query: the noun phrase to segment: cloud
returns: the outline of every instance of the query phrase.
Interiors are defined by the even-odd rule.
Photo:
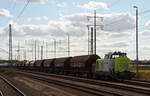
[[[32,18],[27,18],[27,22],[31,22]]]
[[[101,9],[108,10],[109,9],[107,5],[108,4],[103,3],[103,2],[89,1],[87,4],[79,5],[77,7],[91,10]]]
[[[66,2],[63,2],[59,3],[55,6],[60,7],[66,7],[67,5],[67,3]]]
[[[110,38],[118,38],[130,36],[130,34],[128,33],[117,32],[115,33],[110,34]]]
[[[21,24],[23,25],[18,24],[14,24],[14,26],[13,30],[15,31],[14,34],[16,36],[30,36],[34,37],[51,35],[52,36],[57,37],[61,37],[66,36],[69,32],[70,36],[77,37],[84,37],[87,33],[87,27],[85,27],[89,24],[93,24],[93,20],[92,20],[88,22],[87,17],[87,16],[91,16],[93,14],[85,13],[77,13],[75,14],[69,15],[65,15],[60,17],[59,20],[55,21],[49,20],[47,24],[26,24]],[[124,37],[121,35],[128,35],[128,31],[127,30],[134,28],[134,16],[128,13],[116,13],[112,14],[107,14],[101,15],[103,14],[96,14],[99,16],[103,16],[104,18],[104,22],[101,23],[104,24],[104,29],[102,32],[98,27],[97,30],[97,35],[100,36],[102,35],[107,38],[109,36],[110,38],[114,38],[119,37],[119,38]],[[40,17],[34,18],[37,20],[48,20],[48,17],[46,16],[42,16],[44,17]],[[4,34],[6,31],[7,33],[8,28],[4,28],[2,29],[1,30],[1,34]],[[97,24],[101,24],[100,20],[96,20],[98,21]],[[110,24],[113,22],[115,22],[114,24]],[[31,20],[28,17],[29,21]]]
[[[147,36],[146,37],[150,36],[150,28],[149,30],[150,25],[150,21],[147,21],[144,26],[147,28],[141,32],[139,33],[143,36]]]
[[[8,10],[4,9],[0,9],[0,16],[6,17],[13,18],[13,17]]]
[[[144,26],[149,27],[150,25],[150,21],[147,21]]]
[[[31,36],[30,37],[34,38],[32,37],[44,36],[48,34],[48,31],[46,30],[49,28],[44,28],[49,26],[44,25],[38,25],[30,24],[26,24],[20,25],[16,23],[13,23],[12,26],[12,35],[19,38]],[[6,36],[9,34],[7,33],[9,29],[7,25],[6,27],[0,28],[0,33],[2,36]]]
[[[31,37],[43,36],[48,35],[47,26],[43,25],[35,25],[31,24],[28,24],[24,25],[16,25],[16,27],[14,29],[14,34],[15,32],[17,37],[17,33],[19,36],[33,36]]]
[[[100,25],[104,25],[104,31],[115,32],[122,32],[127,30],[132,29],[135,27],[135,17],[133,16],[129,13],[115,13],[111,14],[97,14],[97,16],[102,17],[104,17],[104,21],[102,23],[100,19],[98,20],[97,18],[97,24]],[[92,15],[87,13],[84,13],[80,14],[75,14],[63,16],[60,18],[65,21],[69,21],[71,22],[73,26],[79,27],[82,26],[82,27],[87,25],[90,24],[90,25],[93,24],[93,20],[91,19],[88,23],[87,16],[92,16]],[[99,26],[98,28],[100,28]]]
[[[43,16],[41,17],[36,17],[35,20],[39,21],[43,20],[47,21],[48,19],[48,17],[47,16]]]
[[[141,32],[140,32],[142,36],[147,36],[145,37],[150,36],[150,30],[146,29],[148,30],[145,30]]]
[[[41,17],[36,17],[35,20],[40,21],[41,19]]]
[[[150,28],[149,30],[150,25],[150,21],[147,21],[144,26],[147,28],[147,29],[141,32],[141,35],[146,36],[150,36]]]
[[[113,14],[108,14],[103,16],[104,18],[104,24],[103,22],[104,26],[104,30],[107,31],[126,31],[126,30],[135,28],[135,17],[128,13],[117,13]]]
[[[110,48],[111,47],[113,48],[116,47],[114,48],[119,47],[128,47],[129,45],[127,42],[123,41],[119,42],[110,43],[101,45],[100,44],[101,47]]]
[[[41,41],[46,39],[51,39],[55,38],[57,41],[62,40],[62,44],[61,46],[64,46],[60,49],[59,47],[59,43],[57,43],[57,50],[60,50],[59,54],[60,53],[65,54],[66,53],[61,52],[63,49],[63,51],[67,51],[67,34],[70,33],[71,50],[71,54],[74,55],[79,55],[87,53],[87,27],[86,29],[87,20],[86,16],[91,14],[74,14],[70,15],[62,16],[59,21],[54,21],[50,20],[47,24],[35,25],[37,24],[24,24],[20,25],[18,24],[14,24],[13,31],[13,36],[20,37],[18,38],[23,38],[23,40],[31,38],[36,41],[38,37],[39,39],[40,37]],[[112,41],[108,43],[102,38],[105,36],[97,35],[97,49],[100,50],[99,52],[101,53],[101,50],[104,49],[108,52],[109,51],[117,49],[124,49],[129,48],[130,45],[125,41],[114,42]],[[108,37],[115,34],[116,35],[121,34],[121,32],[117,34],[117,32],[111,31],[110,32],[104,31],[105,32],[108,33],[103,35],[107,36],[107,40],[111,40],[112,37]],[[31,47],[34,43],[34,42],[27,46],[31,49]],[[53,41],[48,41],[46,42],[51,42],[51,45],[53,46]],[[53,47],[49,48],[53,51]],[[99,30],[97,30],[97,32],[98,34]],[[64,44],[63,41],[66,41]],[[8,28],[7,31],[8,33]],[[101,32],[104,33],[101,31],[99,32]],[[99,40],[100,38],[100,42]],[[53,54],[52,52],[51,54]],[[62,55],[64,56],[66,55]],[[107,35],[108,34],[110,35]],[[102,42],[104,43],[101,43]],[[78,47],[79,46],[81,47]],[[60,58],[60,55],[59,56]]]
[[[30,0],[30,2],[36,3],[40,2],[38,3],[44,3],[48,1],[49,0]],[[28,2],[28,0],[12,0],[15,2]]]
[[[87,44],[87,29],[86,25],[90,23],[93,24],[93,22],[92,20],[88,22],[87,17],[87,16],[91,16],[94,14],[84,13],[77,13],[75,14],[62,16],[56,21],[48,20],[50,21],[46,24],[20,24],[14,23],[11,21],[13,24],[12,33],[13,31],[13,39],[19,39],[17,40],[13,40],[13,45],[17,45],[17,41],[19,41],[21,42],[25,40],[29,40],[28,44],[27,46],[28,54],[28,59],[31,59],[32,55],[30,54],[32,54],[31,50],[34,43],[35,42],[31,42],[30,39],[33,40],[37,40],[44,41],[48,42],[49,46],[49,51],[54,51],[53,50],[53,39],[56,39],[57,43],[57,57],[66,56],[67,56],[67,35],[69,32],[70,36],[70,40],[71,56],[78,55],[83,55],[87,54],[87,49],[88,51]],[[109,30],[113,28],[111,28],[106,30],[100,31],[102,30],[97,30],[98,35],[97,36],[97,53],[101,55],[101,54],[105,54],[106,52],[115,50],[117,49],[118,50],[122,49],[123,50],[130,49],[131,44],[130,43],[128,40],[128,37],[124,39],[127,41],[121,41],[123,40],[121,34],[128,34],[128,29],[129,28],[125,27],[126,28],[120,27],[123,28],[118,31],[114,30]],[[132,14],[130,17],[129,13],[116,13],[112,14],[96,14],[99,16],[104,16],[105,18],[103,23],[108,23],[113,22],[114,17],[119,18],[119,16],[123,16],[124,19],[120,19],[122,20],[117,22],[123,22],[124,25],[127,24],[128,24],[128,26],[132,25],[132,23],[131,21],[128,23],[124,23],[126,20],[132,20]],[[5,36],[8,36],[8,31],[8,26],[5,27],[0,29],[0,34],[3,33],[1,34],[7,33]],[[49,56],[49,58],[53,58],[53,54],[55,53],[51,52]],[[120,37],[122,39],[119,39],[117,38],[118,41],[115,40],[116,37]],[[63,41],[62,42],[60,48],[59,40]],[[97,22],[98,25],[100,23],[98,19]],[[117,25],[118,28],[123,25]],[[105,20],[106,19],[107,19],[110,18],[107,22]],[[20,43],[22,47],[24,44]],[[43,43],[40,43],[40,47],[41,45]],[[43,17],[44,16],[40,17],[42,19]],[[103,38],[106,37],[106,39]]]
[[[6,30],[3,29],[6,29],[2,27],[1,29],[0,27],[0,35],[2,36],[6,35]]]
[[[150,51],[150,46],[147,46],[143,47],[143,50],[147,50]]]
[[[47,16],[43,16],[42,19],[44,20],[48,20],[48,17]]]

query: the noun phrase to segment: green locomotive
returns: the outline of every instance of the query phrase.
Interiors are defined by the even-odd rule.
[[[109,52],[109,53],[105,55],[104,59],[98,59],[96,60],[95,71],[95,75],[99,77],[107,78],[111,78],[126,79],[131,79],[135,74],[133,70],[133,68],[131,64],[130,63],[131,60],[127,57],[126,53],[118,52]]]

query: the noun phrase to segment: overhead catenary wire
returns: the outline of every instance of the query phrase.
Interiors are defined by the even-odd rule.
[[[27,1],[27,2],[21,11],[16,18],[15,22],[18,20],[25,10],[30,2],[30,0]]]
[[[16,5],[16,0],[13,5],[12,10],[15,11]]]
[[[146,9],[148,10],[145,10],[141,12],[139,12],[139,15],[142,15],[147,13],[150,12],[150,9]],[[111,25],[119,22],[120,21],[122,20],[118,20],[116,21],[115,21],[105,24],[105,26]],[[118,0],[115,2],[120,1]],[[111,7],[113,5],[112,3]]]
[[[29,1],[31,0],[27,0]],[[117,22],[118,22],[118,21],[117,20]],[[113,23],[112,22],[112,24],[113,24]]]
[[[142,15],[147,13],[150,12],[150,9],[146,10],[145,10],[141,12],[139,12],[139,15]],[[119,22],[120,21],[122,20],[118,20],[110,23],[105,24],[105,27],[107,25],[111,25]]]
[[[144,10],[145,11],[139,12],[139,15],[142,16],[142,19],[144,17],[145,20],[147,17],[149,17],[149,15],[145,15],[146,14],[150,12],[150,9]],[[143,16],[144,15],[144,16]]]
[[[147,13],[150,12],[150,9],[146,10],[145,10],[141,12],[139,12],[139,15],[142,15]]]

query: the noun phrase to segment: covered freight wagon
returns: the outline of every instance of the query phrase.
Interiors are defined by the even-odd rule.
[[[27,61],[21,61],[17,63],[17,67],[21,69],[23,69],[25,66],[25,62]]]
[[[86,74],[90,76],[94,70],[95,68],[95,64],[97,59],[99,59],[101,58],[97,55],[85,55],[81,56],[76,56],[71,59],[71,65],[70,63],[72,73],[75,74],[82,74],[80,75]]]
[[[26,61],[25,64],[25,69],[29,69],[30,65],[30,61]]]
[[[37,71],[42,71],[43,63],[44,60],[39,60],[35,61],[34,65],[34,69]]]
[[[57,58],[54,62],[54,70],[56,73],[67,74],[68,74],[68,73],[70,70],[70,59],[73,57],[66,57],[64,58]]]
[[[15,67],[19,68],[20,64],[20,62],[16,62],[15,65]]]
[[[53,72],[54,70],[54,63],[55,59],[47,59],[43,61],[43,71],[46,72]]]
[[[35,69],[34,65],[35,61],[30,61],[29,68],[29,70],[34,70]]]

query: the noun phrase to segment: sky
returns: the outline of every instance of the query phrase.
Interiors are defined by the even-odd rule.
[[[13,59],[18,59],[22,60],[26,58],[26,59],[30,60],[34,59],[35,53],[35,41],[36,43],[36,55],[37,55],[36,59],[41,59],[40,51],[42,45],[44,52],[44,59],[51,58],[55,58],[54,49],[55,51],[54,44],[55,39],[56,41],[56,57],[64,57],[68,56],[67,50],[68,46],[67,44],[68,38],[68,33],[70,40],[70,56],[84,55],[88,55],[88,30],[87,25],[93,25],[93,20],[91,17],[88,21],[87,16],[93,16],[94,10],[96,10],[98,17],[103,17],[103,21],[101,18],[97,18],[97,25],[103,25],[103,28],[100,26],[97,27],[97,54],[103,58],[106,53],[110,52],[119,51],[126,52],[128,57],[134,60],[136,55],[135,52],[135,8],[132,7],[137,5],[139,14],[139,60],[150,60],[150,41],[149,43],[150,37],[150,10],[149,3],[150,5],[150,0],[31,0],[27,4],[28,0],[2,0],[0,4],[0,42],[1,40],[0,49],[0,55],[1,53],[0,59],[8,59],[8,42],[9,24],[12,24],[13,46]],[[18,45],[20,50],[18,53]]]

